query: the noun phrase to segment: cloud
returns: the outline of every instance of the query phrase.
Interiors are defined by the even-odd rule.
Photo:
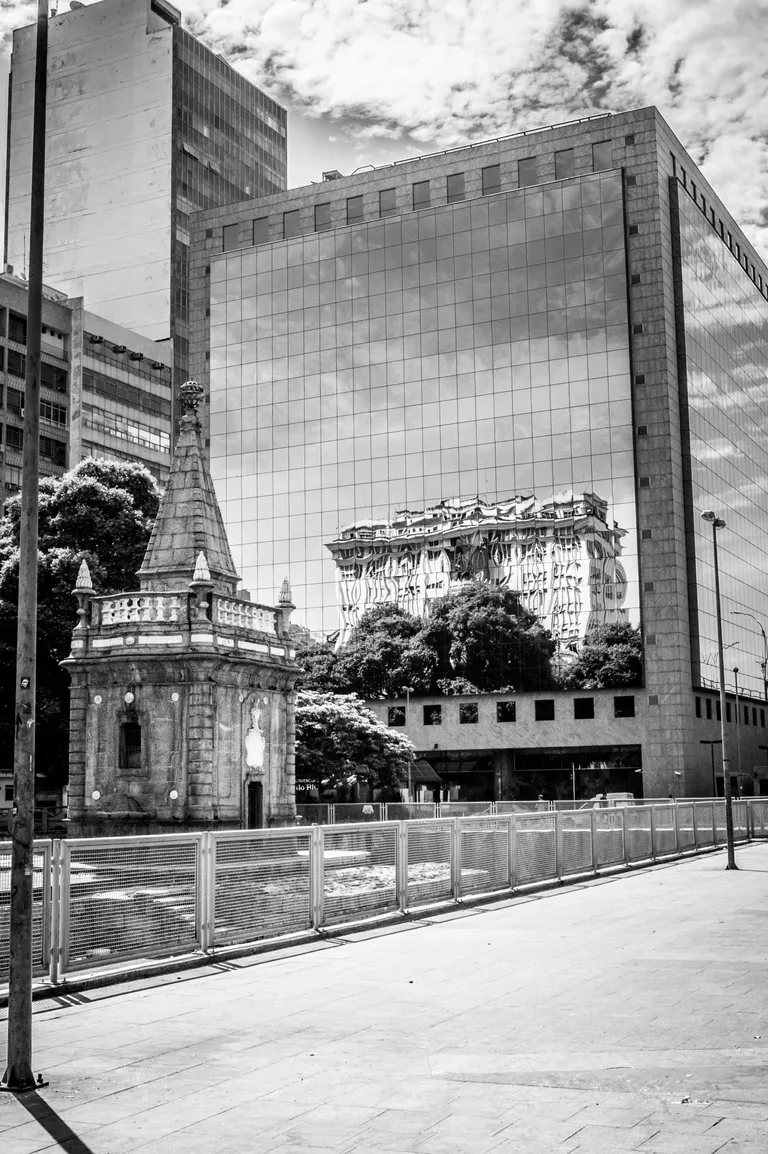
[[[361,139],[410,137],[413,142],[450,146],[603,111],[656,104],[740,222],[758,243],[768,246],[768,80],[762,51],[768,23],[767,0],[575,0],[282,0],[181,0],[187,25],[249,76],[296,109],[355,123]]]

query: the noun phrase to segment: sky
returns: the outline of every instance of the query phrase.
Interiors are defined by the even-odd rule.
[[[768,0],[491,0],[173,0],[183,13],[183,24],[289,110],[289,185],[294,186],[321,179],[322,170],[336,168],[347,174],[359,168],[598,113],[656,104],[753,243],[768,256],[768,72],[765,49],[768,26]],[[0,41],[7,56],[11,29],[32,20],[36,5],[28,0],[0,0]]]

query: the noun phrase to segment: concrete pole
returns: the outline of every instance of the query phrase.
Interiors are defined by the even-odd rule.
[[[716,609],[717,634],[720,686],[722,760],[723,766],[725,814],[726,820],[727,870],[736,870],[733,825],[732,800],[730,780],[730,761],[728,749],[726,723],[726,690],[723,643],[717,538],[717,529],[725,527],[725,522],[721,519],[713,516],[711,521],[712,529]]]
[[[8,1062],[3,1081],[6,1089],[18,1092],[36,1087],[32,1066],[32,949],[35,725],[36,677],[40,380],[42,299],[48,19],[48,0],[38,0],[31,187],[29,278],[20,551],[17,642],[14,771],[14,816],[12,839],[8,1039]]]

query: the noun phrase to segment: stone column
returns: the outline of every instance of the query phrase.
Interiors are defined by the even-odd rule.
[[[213,821],[213,763],[214,741],[214,711],[212,687],[207,680],[203,682],[191,682],[189,689],[188,727],[188,762],[187,795],[189,817],[194,820]]]

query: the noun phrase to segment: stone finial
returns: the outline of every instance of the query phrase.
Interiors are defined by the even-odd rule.
[[[76,595],[83,595],[92,594],[94,591],[90,571],[86,561],[82,560],[79,568],[73,593]]]
[[[211,576],[206,557],[205,552],[201,550],[196,559],[195,568],[193,576],[193,583],[211,583]]]
[[[183,406],[185,416],[190,414],[196,417],[198,409],[204,398],[205,394],[204,387],[194,380],[189,380],[179,387],[179,396]]]
[[[279,594],[278,603],[281,606],[286,606],[295,607],[293,602],[289,578],[286,576],[283,580]]]

